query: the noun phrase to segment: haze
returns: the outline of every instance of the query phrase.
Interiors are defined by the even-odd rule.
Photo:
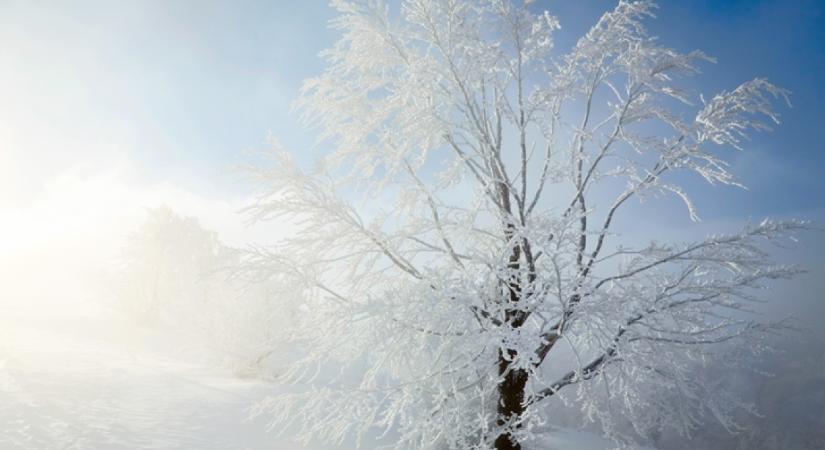
[[[288,434],[268,433],[266,417],[246,420],[256,400],[285,388],[270,381],[288,354],[271,354],[281,336],[271,328],[294,312],[269,310],[264,299],[217,274],[207,282],[215,305],[200,312],[183,300],[160,319],[124,306],[123,293],[132,281],[119,277],[125,250],[155,217],[159,232],[193,236],[214,231],[220,252],[275,242],[291,227],[276,221],[252,226],[239,211],[254,201],[255,187],[241,167],[260,163],[274,136],[306,166],[328,151],[290,110],[303,81],[324,69],[317,54],[334,43],[338,34],[326,27],[335,12],[322,1],[165,2],[161,1],[116,2],[85,0],[77,2],[0,0],[0,448],[329,448],[315,442],[303,447]],[[661,214],[639,220],[632,235],[687,238],[728,231],[736,224],[768,217],[809,219],[818,227],[825,222],[825,155],[821,128],[825,98],[825,4],[820,1],[661,1],[659,18],[650,22],[651,33],[681,51],[700,48],[720,61],[703,68],[697,91],[714,92],[756,75],[790,90],[793,107],[782,111],[782,123],[775,131],[756,135],[744,152],[729,155],[734,170],[749,190],[691,185],[703,222],[690,225],[679,201],[661,200]],[[766,356],[764,371],[776,374],[773,382],[744,375],[739,388],[758,404],[775,408],[769,415],[785,448],[825,441],[825,401],[824,350],[825,236],[814,230],[778,255],[783,261],[801,264],[809,273],[789,282],[777,283],[769,295],[780,300],[761,311],[769,317],[796,315],[805,331],[776,338],[785,354]],[[536,1],[559,16],[564,26],[558,46],[565,49],[602,13],[605,4],[595,1]],[[559,446],[575,442],[583,448],[610,448],[611,444],[572,425],[559,438]],[[731,448],[710,425],[702,448]],[[169,280],[163,295],[195,295]],[[216,259],[211,267],[218,271],[224,260]]]

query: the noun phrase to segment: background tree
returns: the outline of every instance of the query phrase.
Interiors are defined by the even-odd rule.
[[[130,234],[119,258],[118,281],[118,298],[121,308],[145,323],[156,324],[164,320],[169,320],[173,310],[188,302],[207,303],[210,292],[207,280],[229,262],[230,250],[220,244],[216,233],[202,228],[196,219],[179,215],[170,208],[163,206],[147,210],[147,217],[140,227]]]
[[[174,329],[178,337],[186,337],[203,346],[214,350],[221,363],[230,366],[242,375],[267,375],[268,370],[277,368],[277,357],[287,323],[291,321],[294,311],[272,303],[268,298],[280,296],[280,283],[235,278],[231,269],[238,264],[240,252],[221,243],[215,232],[205,229],[195,218],[180,215],[167,206],[147,209],[147,218],[129,237],[122,251],[118,266],[110,281],[116,290],[119,309],[140,322],[156,327]]]
[[[530,4],[500,0],[403,0],[397,13],[378,0],[332,2],[341,13],[334,25],[344,36],[324,54],[329,68],[306,84],[299,105],[306,119],[335,150],[318,169],[304,172],[285,150],[276,150],[274,167],[257,170],[266,190],[249,210],[253,220],[289,219],[300,230],[274,247],[251,250],[243,268],[259,277],[276,276],[292,290],[281,302],[301,305],[293,341],[308,352],[286,376],[293,382],[306,382],[334,367],[340,375],[323,378],[323,387],[270,399],[261,406],[279,421],[297,424],[307,440],[316,437],[339,441],[377,427],[397,431],[396,448],[479,448],[516,449],[537,439],[537,427],[553,419],[556,398],[576,405],[615,439],[629,440],[667,428],[687,434],[705,411],[733,430],[731,410],[745,406],[712,382],[691,377],[696,360],[735,365],[743,352],[726,352],[723,358],[709,359],[717,343],[739,343],[733,349],[761,349],[764,332],[784,325],[757,323],[747,311],[763,281],[795,275],[795,268],[771,264],[762,243],[774,241],[804,224],[764,221],[735,232],[688,243],[635,245],[612,224],[633,201],[672,192],[686,203],[691,220],[698,218],[678,173],[692,172],[712,184],[738,185],[719,154],[719,148],[741,148],[748,132],[779,122],[771,104],[787,94],[764,79],[755,79],[705,100],[679,88],[679,78],[698,73],[698,64],[712,59],[697,50],[683,55],[647,35],[643,22],[655,9],[649,1],[621,1],[566,53],[552,49],[559,22],[547,12],[535,13]],[[619,414],[633,425],[632,433],[621,433],[614,420]],[[648,395],[660,391],[679,395]]]

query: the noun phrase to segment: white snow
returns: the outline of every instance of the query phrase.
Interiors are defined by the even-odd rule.
[[[336,447],[319,444],[305,447],[276,432],[268,432],[264,417],[249,419],[248,410],[256,401],[282,388],[262,380],[240,378],[227,369],[209,363],[204,354],[159,330],[146,329],[127,321],[103,314],[68,312],[48,314],[0,309],[0,449],[280,449],[331,450]],[[610,443],[588,433],[562,430],[552,435],[541,449],[568,448],[600,450],[612,447]],[[352,448],[351,441],[340,448]]]
[[[36,317],[29,315],[7,313],[0,316],[0,449],[176,449],[180,448],[219,449],[299,449],[303,447],[266,431],[266,424],[260,419],[247,420],[247,409],[260,397],[274,388],[265,382],[239,378],[221,367],[209,367],[202,358],[186,358],[182,349],[161,338],[160,332],[141,329],[130,323],[102,316],[68,316]]]

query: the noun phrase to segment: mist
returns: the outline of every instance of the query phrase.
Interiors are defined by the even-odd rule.
[[[91,0],[72,4],[11,1],[0,4],[0,102],[0,222],[0,447],[12,449],[182,448],[323,449],[376,448],[399,440],[399,429],[370,428],[327,441],[301,430],[308,416],[295,415],[278,422],[271,398],[324,391],[318,386],[357,384],[365,371],[377,380],[390,379],[395,368],[370,371],[369,357],[347,347],[323,349],[333,357],[296,375],[295,363],[310,359],[315,342],[296,324],[325,307],[308,299],[317,290],[335,291],[362,266],[333,261],[319,274],[285,270],[275,251],[304,238],[302,229],[322,229],[326,220],[301,210],[293,219],[254,208],[294,200],[267,184],[268,168],[282,147],[291,149],[295,166],[310,172],[335,151],[330,141],[317,141],[313,124],[302,123],[295,106],[303,81],[324,71],[320,51],[333,45],[340,34],[328,26],[336,11],[324,2],[141,2],[127,5]],[[788,319],[788,326],[769,334],[743,367],[731,369],[722,355],[741,356],[738,346],[723,346],[719,354],[703,354],[684,371],[753,407],[721,422],[712,411],[695,415],[688,435],[666,429],[646,438],[635,424],[620,417],[608,425],[575,406],[575,394],[547,402],[554,422],[537,427],[543,439],[530,448],[614,449],[605,427],[638,438],[636,449],[825,449],[825,256],[824,156],[820,135],[825,55],[823,5],[815,2],[764,2],[696,2],[695,8],[662,0],[650,31],[681,52],[698,47],[719,58],[691,88],[703,93],[732,88],[732,80],[764,75],[791,92],[791,104],[771,133],[755,133],[742,150],[724,153],[731,169],[748,188],[709,186],[698,177],[682,180],[695,199],[701,221],[692,222],[681,199],[656,194],[630,205],[615,221],[626,245],[644,247],[649,241],[682,243],[737,231],[743,223],[758,224],[765,218],[806,221],[807,226],[790,240],[763,249],[778,262],[803,269],[797,277],[773,280],[754,294],[754,310],[741,315],[767,322]],[[608,7],[595,1],[560,4],[536,1],[531,10],[548,9],[562,19],[557,47],[570,46]],[[383,197],[364,195],[357,183],[342,196],[362,211],[366,230],[381,221],[405,189],[390,183]],[[582,365],[572,343],[546,373],[563,377],[566,365]],[[459,181],[445,197],[457,204],[470,198],[474,191]],[[593,191],[595,206],[607,206],[622,184]],[[550,193],[540,206],[566,207],[568,191]],[[296,281],[299,275],[333,280],[322,287]],[[433,177],[442,162],[437,155],[423,173]],[[639,389],[639,400],[672,394]],[[775,27],[776,40],[756,30]],[[593,395],[606,402],[611,392]]]

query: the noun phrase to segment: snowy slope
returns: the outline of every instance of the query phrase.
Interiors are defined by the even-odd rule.
[[[164,348],[148,333],[126,332],[131,324],[90,317],[55,317],[37,320],[20,316],[3,318],[0,331],[0,448],[41,449],[61,448],[152,449],[304,448],[266,433],[264,424],[261,420],[246,421],[246,410],[257,398],[273,389],[264,383],[234,378],[227,372],[182,359],[180,353],[170,347]]]
[[[320,450],[332,447],[319,445],[304,447],[274,433],[267,433],[264,418],[247,419],[249,407],[266,395],[276,392],[279,388],[265,382],[235,377],[230,371],[207,364],[205,359],[156,330],[145,330],[127,322],[106,316],[83,314],[45,316],[0,310],[0,449],[307,449]],[[612,446],[597,437],[565,430],[549,439],[546,448],[606,449]]]

